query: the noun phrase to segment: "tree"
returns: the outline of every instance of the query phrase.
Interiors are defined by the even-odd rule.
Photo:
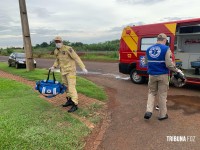
[[[41,45],[42,48],[47,47],[49,46],[47,42],[43,42]]]
[[[36,44],[35,48],[39,48],[40,46],[40,44]]]
[[[72,44],[68,41],[65,41],[64,39],[63,44],[66,45],[70,45]]]

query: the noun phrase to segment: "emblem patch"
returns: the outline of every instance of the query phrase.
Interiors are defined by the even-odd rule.
[[[149,53],[150,57],[155,58],[159,57],[161,52],[161,51],[160,47],[156,46],[154,47],[152,47],[149,51]]]
[[[140,56],[140,67],[142,68],[146,68],[147,66],[146,62],[145,61],[145,56]]]

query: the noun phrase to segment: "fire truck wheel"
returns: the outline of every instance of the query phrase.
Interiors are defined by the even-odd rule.
[[[145,81],[145,77],[141,76],[138,75],[136,70],[134,69],[133,69],[130,74],[130,77],[133,83],[140,84],[144,83]]]

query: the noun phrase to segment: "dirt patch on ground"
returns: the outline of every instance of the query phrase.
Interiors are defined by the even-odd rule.
[[[106,92],[108,95],[109,102],[108,103],[107,107],[104,108],[104,113],[102,121],[97,126],[92,132],[90,136],[88,137],[86,141],[87,141],[85,146],[84,150],[96,150],[102,141],[103,140],[103,136],[110,123],[111,119],[110,111],[108,111],[108,110],[117,106],[116,99],[115,100],[116,90],[112,89],[113,88],[106,87]]]
[[[173,102],[174,103],[170,103],[168,107],[169,109],[176,110],[181,109],[185,115],[189,115],[197,113],[200,113],[200,97],[196,96],[192,96],[180,95],[169,95],[168,98],[168,100]]]

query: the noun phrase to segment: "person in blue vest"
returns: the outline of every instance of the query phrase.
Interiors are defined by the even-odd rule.
[[[148,71],[149,76],[148,87],[149,88],[147,104],[146,112],[144,116],[145,119],[149,119],[151,118],[154,106],[154,103],[156,95],[158,95],[159,115],[158,120],[163,120],[168,118],[167,111],[166,100],[167,102],[167,94],[169,87],[169,74],[170,70],[174,72],[179,72],[179,73],[184,75],[181,70],[177,69],[175,65],[172,60],[172,55],[169,46],[166,46],[167,38],[167,37],[164,33],[160,33],[157,37],[157,43],[154,45],[148,48],[146,52],[146,60]]]

